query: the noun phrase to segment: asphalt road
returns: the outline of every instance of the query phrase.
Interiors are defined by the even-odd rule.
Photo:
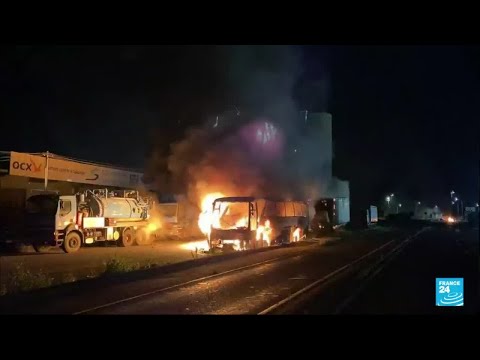
[[[354,314],[412,314],[416,315],[431,314],[474,314],[479,312],[479,293],[480,286],[479,273],[479,246],[478,229],[468,229],[456,230],[450,227],[432,229],[421,234],[407,245],[398,255],[387,261],[380,267],[371,271],[366,275],[361,272],[336,283],[330,287],[311,294],[303,301],[288,308],[283,312],[297,314],[327,314],[331,313]],[[464,307],[436,307],[436,278],[464,278]]]
[[[50,289],[7,299],[0,299],[0,313],[76,313],[80,312],[90,314],[255,314],[298,291],[317,279],[326,275],[391,241],[405,237],[405,233],[401,231],[372,231],[321,244],[314,242],[302,242],[286,248],[272,248],[259,252],[236,253],[230,258],[226,256],[205,258],[203,262],[191,267],[167,271],[163,268],[149,270],[141,274],[129,274],[127,279],[112,279],[104,278],[85,283],[71,284],[55,289]]]

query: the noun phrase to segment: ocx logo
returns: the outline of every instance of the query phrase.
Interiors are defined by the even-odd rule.
[[[31,162],[30,163],[20,162],[17,161],[13,162],[12,167],[15,169],[19,169],[24,171],[39,172],[42,170],[42,165],[40,162],[38,165],[32,160],[34,159],[30,159]]]

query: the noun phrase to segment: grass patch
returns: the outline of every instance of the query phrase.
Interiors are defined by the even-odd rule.
[[[50,276],[42,271],[41,269],[34,273],[29,269],[23,264],[18,264],[9,277],[7,286],[4,283],[2,291],[9,292],[27,291],[39,288],[42,288],[52,286],[54,279]]]
[[[154,260],[148,260],[146,264],[141,267],[143,269],[150,269],[158,266],[159,264]]]
[[[134,271],[140,269],[141,267],[139,263],[132,263],[115,257],[105,262],[105,269],[104,273],[105,275],[122,273]]]
[[[63,275],[61,283],[69,283],[77,281],[77,279],[73,273],[67,273]]]

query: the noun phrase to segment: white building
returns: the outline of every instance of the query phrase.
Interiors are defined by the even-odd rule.
[[[423,220],[440,221],[442,218],[442,213],[438,206],[430,207],[422,205],[416,207],[413,218],[419,220]]]

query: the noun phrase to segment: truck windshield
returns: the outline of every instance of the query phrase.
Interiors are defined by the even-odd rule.
[[[57,210],[58,204],[58,196],[54,195],[36,195],[27,199],[26,205],[26,209],[28,213],[40,214],[55,215]]]
[[[214,209],[213,214],[214,220],[212,226],[215,228],[224,230],[233,229],[248,229],[248,223],[250,203],[248,202],[235,202],[217,201],[214,205]]]

